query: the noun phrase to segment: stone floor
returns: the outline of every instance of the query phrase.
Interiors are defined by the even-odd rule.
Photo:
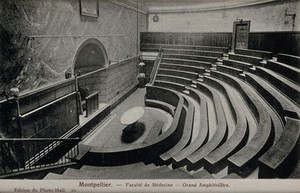
[[[144,102],[144,98],[146,91],[145,89],[138,89],[133,93],[114,109],[111,113],[111,117],[103,124],[99,128],[95,129],[93,133],[91,133],[87,139],[85,139],[83,143],[87,145],[105,147],[110,147],[129,146],[133,144],[142,143],[155,122],[157,121],[161,121],[165,123],[162,130],[165,131],[171,125],[172,121],[172,117],[167,113],[161,110],[156,109],[145,106]],[[146,107],[145,108],[145,112],[143,116],[138,122],[139,123],[145,124],[145,129],[138,138],[134,141],[130,143],[126,142],[122,139],[123,130],[127,127],[121,124],[120,119],[123,114],[128,110],[132,108],[139,106]]]

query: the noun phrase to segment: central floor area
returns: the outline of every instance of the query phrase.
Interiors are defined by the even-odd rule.
[[[173,120],[172,116],[164,111],[155,108],[145,107],[144,98],[145,100],[146,89],[140,88],[136,90],[127,98],[111,112],[111,116],[100,126],[93,131],[83,142],[83,144],[91,146],[104,147],[110,148],[111,147],[122,147],[127,146],[129,147],[134,144],[143,143],[146,139],[147,135],[155,123],[158,121],[163,123],[162,131],[166,131],[170,126]],[[121,124],[120,120],[123,114],[134,107],[144,107],[145,112],[141,119],[136,123],[145,125],[145,129],[137,139],[131,142],[127,142],[122,139],[123,131],[127,126]]]

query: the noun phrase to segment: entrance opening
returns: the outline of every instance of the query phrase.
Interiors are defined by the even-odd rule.
[[[106,51],[104,47],[100,41],[94,38],[92,38],[83,42],[77,51],[74,60],[74,73],[78,75],[79,76],[105,67],[108,65],[108,60]],[[93,90],[94,88],[94,84],[100,84],[99,80],[96,80],[96,82],[88,83],[84,80],[90,78],[90,76],[86,76],[88,77],[83,77],[78,79],[78,88],[80,95],[80,99],[81,103],[80,108],[80,114],[84,114],[83,113],[87,108],[87,97],[90,100],[96,97],[91,97],[93,96],[99,96],[94,94],[98,90]],[[88,115],[88,110],[87,112],[87,117]]]
[[[95,70],[100,69],[106,66],[108,62],[107,61],[107,54],[105,49],[101,42],[97,39],[91,38],[82,43],[82,44],[79,48],[75,56],[74,71],[74,73],[79,74],[77,75],[82,74],[81,75]]]
[[[236,49],[246,49],[248,48],[248,44],[250,28],[250,21],[246,21],[240,20],[242,21],[237,21],[233,23],[233,32],[232,47],[233,51]]]

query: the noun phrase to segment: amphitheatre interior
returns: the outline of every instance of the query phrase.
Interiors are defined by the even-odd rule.
[[[280,179],[300,179],[299,147],[300,117],[300,0],[294,0],[127,0],[1,0],[0,8],[0,179],[43,179],[48,180],[71,179]]]

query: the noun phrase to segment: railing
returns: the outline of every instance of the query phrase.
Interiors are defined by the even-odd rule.
[[[79,138],[70,138],[66,139],[48,138],[0,138],[0,178],[2,174],[3,175],[16,173],[24,171],[31,171],[29,170],[44,168],[52,166],[58,166],[64,164],[70,163],[72,158],[75,158],[79,153],[79,149],[78,144],[80,140]]]
[[[156,75],[160,65],[162,56],[163,54],[162,46],[160,46],[158,57],[156,58],[154,63],[150,76],[150,80],[149,82],[152,86],[156,77]]]

